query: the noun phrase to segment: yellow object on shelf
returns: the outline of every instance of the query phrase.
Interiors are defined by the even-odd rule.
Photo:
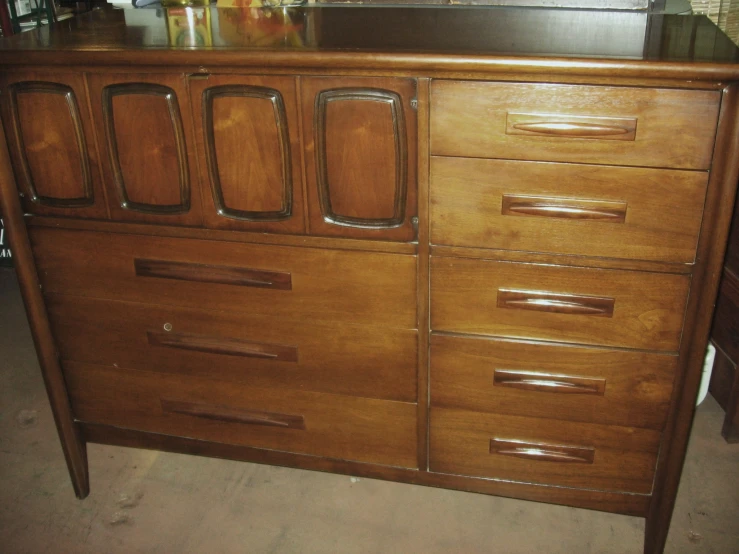
[[[212,46],[211,12],[209,7],[175,7],[166,9],[167,31],[170,45],[175,46]]]

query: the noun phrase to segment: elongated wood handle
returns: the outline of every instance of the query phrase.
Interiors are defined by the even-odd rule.
[[[623,202],[555,198],[507,194],[502,197],[502,215],[534,216],[567,219],[603,221],[614,223],[625,223],[627,204]]]
[[[292,290],[291,273],[259,270],[237,267],[209,265],[161,260],[143,259],[134,259],[135,272],[138,276],[211,283],[285,290]]]
[[[604,396],[606,384],[606,379],[561,375],[553,375],[541,372],[494,369],[493,385],[537,392],[546,392],[562,394],[583,394]]]
[[[180,414],[218,421],[296,429],[305,430],[304,416],[296,415],[237,409],[209,404],[165,399],[160,399],[163,412]]]
[[[508,309],[519,309],[553,313],[607,317],[613,317],[615,302],[614,298],[555,293],[534,291],[499,289],[497,299],[497,307]]]
[[[148,344],[209,353],[256,358],[272,359],[277,361],[298,362],[298,357],[297,347],[257,342],[225,337],[215,337],[191,334],[162,331],[147,331]]]
[[[502,455],[536,461],[540,461],[564,463],[575,463],[594,464],[595,448],[564,445],[555,445],[522,441],[493,438],[490,442],[490,454]]]
[[[508,113],[506,134],[534,135],[554,137],[590,139],[623,140],[631,141],[635,140],[637,124],[637,119],[628,117],[613,117],[579,116],[556,114]]]

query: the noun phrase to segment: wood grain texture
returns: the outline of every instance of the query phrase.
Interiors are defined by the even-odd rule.
[[[694,262],[708,177],[704,172],[696,172],[570,164],[432,157],[431,184],[431,239],[434,244],[463,246],[686,263]],[[609,209],[619,217],[602,219],[578,217],[570,211],[565,214],[552,213],[559,205],[576,209]],[[526,205],[550,207],[536,215],[525,210]],[[511,202],[517,202],[522,209],[510,216]]]
[[[412,241],[417,237],[411,219],[417,215],[416,154],[416,113],[410,104],[416,93],[415,80],[392,78],[310,78],[301,79],[305,157],[311,229],[312,234]]]
[[[278,361],[297,362],[298,358],[298,347],[266,343],[257,341],[191,333],[183,333],[171,332],[171,323],[164,325],[164,331],[147,331],[146,336],[150,345],[191,351],[211,353],[222,355],[265,359]]]
[[[606,380],[601,378],[580,377],[569,375],[554,375],[536,371],[522,371],[499,369],[495,369],[493,375],[493,386],[506,387],[521,390],[571,395],[591,395],[604,396],[606,387]]]
[[[557,485],[598,490],[630,492],[646,494],[651,491],[659,443],[660,433],[652,430],[538,419],[445,409],[432,406],[430,434],[430,470],[440,472],[510,480],[519,482]],[[558,445],[594,451],[593,463],[577,463],[576,471],[571,463],[554,463],[549,460],[514,456],[491,455],[491,439],[539,444]]]
[[[595,448],[556,444],[538,443],[526,441],[501,439],[493,438],[490,442],[490,455],[508,456],[536,462],[541,461],[559,463],[576,463],[593,464],[595,455]]]
[[[262,387],[302,390],[412,402],[417,398],[416,380],[417,332],[313,319],[308,326],[302,318],[290,319],[252,314],[248,312],[215,311],[206,307],[184,308],[92,299],[75,296],[48,294],[47,303],[61,359],[66,360],[175,374],[181,378],[202,377]],[[234,342],[253,350],[254,343],[294,348],[298,356],[289,359],[231,356],[210,349],[186,350],[157,345],[148,338],[152,332],[161,337],[167,335],[190,335],[211,337],[222,347]]]
[[[100,151],[105,152],[102,165],[111,216],[114,220],[201,226],[202,222],[200,190],[194,147],[192,120],[187,105],[187,94],[183,77],[176,74],[88,74],[90,97]]]
[[[666,421],[677,364],[677,356],[639,352],[498,339],[487,339],[433,334],[431,340],[431,404],[436,406],[532,417],[647,428],[661,430]],[[582,384],[592,389],[559,392],[550,386],[524,386],[525,381],[509,381],[512,375],[522,380],[531,379],[534,384],[560,382]]]
[[[209,185],[202,187],[205,225],[212,228],[298,233],[305,232],[304,209],[295,77],[285,76],[208,75],[205,79],[189,80],[190,102],[194,120],[201,180]]]
[[[720,97],[716,91],[683,91],[662,89],[597,87],[539,84],[517,84],[441,81],[434,81],[431,88],[431,152],[436,155],[534,160],[695,169],[707,169],[710,165]],[[534,133],[506,134],[508,113],[533,113],[551,114],[561,121],[571,116],[633,118],[637,120],[635,140],[598,140],[557,136],[540,136]]]
[[[5,74],[0,80],[0,87],[4,91],[2,109],[7,126],[10,153],[16,176],[18,187],[23,194],[23,208],[30,213],[45,215],[70,215],[88,218],[107,218],[107,208],[103,192],[91,121],[87,108],[87,97],[83,76],[73,73],[24,72],[19,74]]]
[[[677,275],[638,273],[634,272],[499,262],[479,260],[431,257],[431,324],[433,330],[521,338],[562,341],[586,344],[672,351],[678,350],[689,283],[688,277]],[[498,307],[498,293],[500,289],[519,291],[537,291],[548,294],[614,298],[613,317],[595,317],[591,315],[507,309]]]
[[[500,288],[497,292],[497,307],[505,309],[537,311],[539,312],[597,317],[613,317],[615,298],[588,295],[566,294],[525,290],[514,290]]]
[[[554,137],[589,139],[600,140],[617,140],[634,141],[636,137],[637,118],[601,117],[576,116],[560,115],[551,115],[547,113],[522,113],[508,112],[506,119],[506,134],[511,135],[545,136]]]
[[[64,368],[75,416],[82,422],[107,424],[125,428],[247,446],[410,468],[416,468],[415,404],[309,392],[263,388],[192,377],[185,381],[175,375],[115,369],[69,362]],[[303,416],[305,429],[297,429],[245,424],[241,422],[214,421],[188,414],[176,413],[163,409],[161,399],[175,399],[179,402],[220,406],[228,410],[294,414]]]
[[[601,201],[597,200],[569,199],[535,196],[527,196],[516,194],[504,194],[502,200],[501,215],[511,215],[549,217],[562,219],[591,220],[615,223],[624,223],[628,205],[624,202]]]
[[[275,413],[252,410],[234,409],[227,407],[195,402],[184,402],[176,400],[162,399],[160,403],[164,413],[182,414],[204,419],[229,423],[240,423],[250,425],[261,425],[265,426],[305,430],[304,416],[299,415]]]
[[[209,310],[264,315],[311,321],[343,321],[405,329],[416,329],[416,261],[415,256],[266,246],[247,244],[99,233],[86,233],[37,228],[32,231],[32,241],[45,292],[172,306],[199,308],[206,306]],[[167,260],[180,263],[235,267],[291,274],[292,291],[135,276],[135,258]]]

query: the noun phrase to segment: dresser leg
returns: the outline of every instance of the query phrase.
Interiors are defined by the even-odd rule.
[[[56,348],[54,343],[34,262],[14,177],[11,168],[4,129],[0,124],[0,208],[10,244],[21,292],[28,318],[44,381],[75,493],[80,499],[89,495],[89,482],[86,445],[74,420]]]

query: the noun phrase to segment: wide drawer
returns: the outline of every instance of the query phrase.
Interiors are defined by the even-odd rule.
[[[669,405],[678,358],[670,355],[512,340],[435,335],[431,336],[431,406],[455,408],[484,412],[656,429],[663,430]]]
[[[215,378],[261,387],[279,386],[288,388],[414,402],[416,395],[417,331],[315,321],[308,325],[304,322],[238,312],[217,312],[187,308],[103,300],[52,294],[47,297],[47,306],[55,338],[62,360],[92,363],[118,367]]]
[[[431,260],[431,325],[433,330],[517,338],[525,338],[657,350],[676,351],[679,345],[689,281],[688,276],[654,273],[490,261],[434,256]]]
[[[707,91],[548,84],[496,83],[434,80],[431,86],[431,114],[430,129],[431,153],[435,155],[573,162],[694,169],[708,169],[711,159],[720,98],[719,91]]]
[[[44,292],[176,306],[243,312],[306,320],[343,321],[412,329],[416,327],[416,257],[411,255],[331,250],[148,236],[32,228],[31,240]]]
[[[67,362],[63,366],[75,418],[85,423],[96,423],[155,433],[339,459],[411,468],[416,468],[416,404],[300,391],[252,387],[223,381],[120,369]]]
[[[431,240],[433,244],[463,246],[687,263],[694,261],[707,182],[707,173],[702,172],[502,160],[432,157],[430,177]]]
[[[599,490],[639,493],[651,493],[660,438],[660,432],[650,430],[499,415],[441,408],[432,408],[430,414],[430,450],[429,467],[431,471],[531,483]]]

